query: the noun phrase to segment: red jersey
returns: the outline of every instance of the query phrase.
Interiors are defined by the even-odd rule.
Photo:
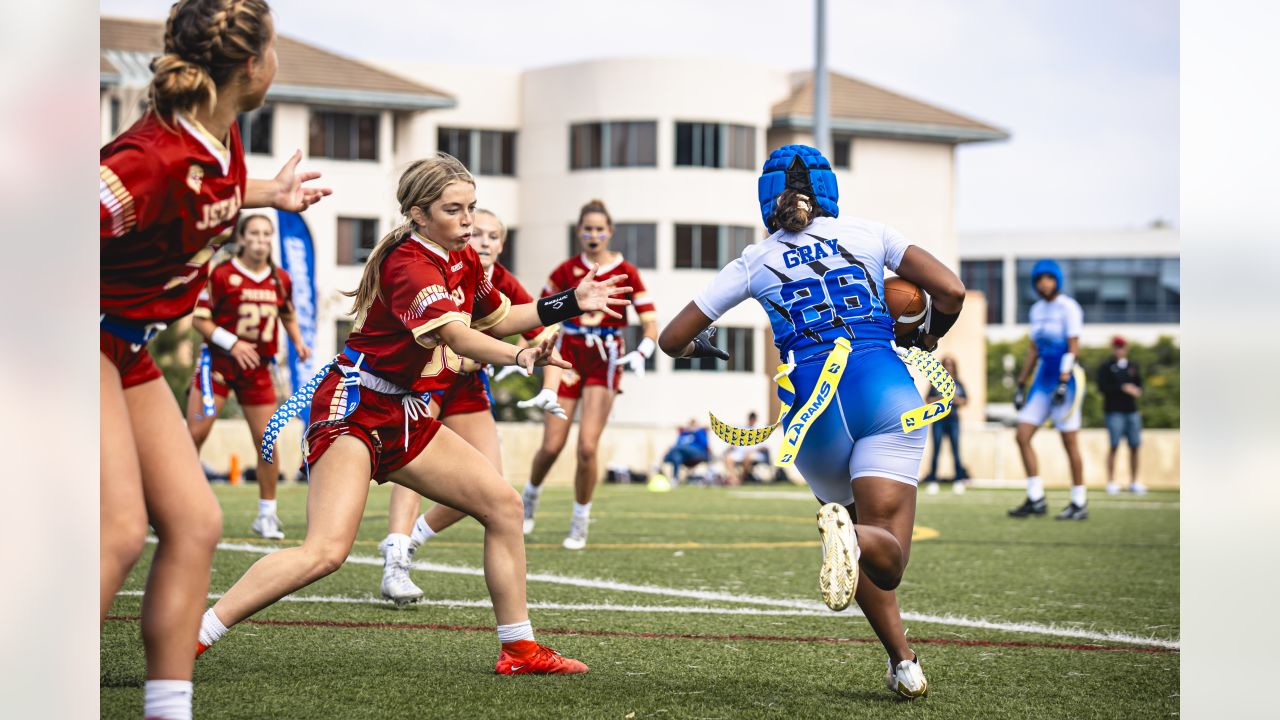
[[[489,278],[492,285],[508,298],[512,305],[521,305],[535,302],[533,298],[512,273],[500,264],[495,262],[491,268]],[[546,332],[546,328],[540,326],[520,334],[527,340],[532,343],[536,341]]]
[[[479,331],[493,327],[507,316],[511,303],[488,281],[476,251],[468,245],[458,252],[448,252],[439,246],[414,234],[391,251],[380,268],[381,293],[366,310],[360,312],[346,344],[353,350],[367,354],[362,368],[401,387],[418,392],[447,388],[461,367],[461,358],[442,346],[436,331],[448,322],[460,321]]]
[[[655,307],[647,292],[637,268],[620,257],[614,263],[599,268],[595,279],[602,281],[619,274],[628,276],[623,284],[632,288],[632,292],[624,297],[632,301],[632,307],[642,322],[656,317]],[[591,267],[583,254],[562,263],[553,270],[543,291],[543,297],[577,286],[589,271]],[[625,311],[620,319],[613,318],[599,311],[591,311],[565,323],[569,326],[619,328],[629,325]]]
[[[219,327],[233,333],[241,339],[256,345],[259,356],[274,357],[278,349],[279,320],[288,320],[292,315],[292,291],[291,280],[286,270],[266,266],[258,274],[251,273],[237,258],[213,268],[206,290],[200,293],[194,313],[195,317],[209,318]]]
[[[162,124],[154,112],[148,112],[134,125],[100,150],[100,309],[103,313],[138,322],[170,322],[190,313],[207,279],[209,261],[217,249],[231,237],[245,192],[247,177],[238,125],[231,125],[227,147],[194,122],[177,115],[171,128]]]

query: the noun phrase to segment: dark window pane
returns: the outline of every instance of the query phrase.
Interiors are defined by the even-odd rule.
[[[502,140],[500,131],[479,131],[479,151],[480,155],[478,167],[480,175],[502,175]]]
[[[110,131],[113,137],[118,134],[120,130],[121,114],[122,107],[119,98],[112,97],[110,101]]]
[[[691,123],[676,123],[676,147],[675,166],[690,166],[694,164],[693,159],[693,137],[695,124]]]
[[[729,130],[728,156],[726,165],[731,168],[752,170],[756,168],[755,153],[755,129],[749,126],[731,125]]]
[[[656,122],[636,122],[631,123],[634,147],[634,160],[632,164],[637,166],[652,167],[656,166]]]
[[[470,169],[472,165],[471,158],[471,131],[466,129],[448,128],[438,128],[438,149],[458,159],[462,164]]]
[[[497,262],[512,272],[516,272],[515,266],[516,260],[516,242],[517,232],[515,228],[507,228],[506,238],[504,243],[503,250],[498,257]]]
[[[833,148],[831,161],[834,167],[844,169],[851,169],[851,154],[852,136],[833,136],[832,141]]]
[[[718,270],[721,266],[719,255],[720,226],[708,225],[698,226],[700,238],[697,244],[699,249],[696,266],[700,268]]]
[[[571,169],[578,169],[597,168],[601,166],[602,127],[600,123],[584,123],[572,125],[571,130]]]
[[[675,227],[675,268],[694,268],[694,225],[678,224]]]
[[[656,267],[656,225],[649,223],[617,223],[610,244],[611,249],[620,253],[630,262],[638,268],[652,269]]]
[[[988,323],[997,324],[1003,322],[1003,260],[961,261],[961,278],[967,289],[984,292],[988,304],[986,318]]]
[[[501,140],[501,153],[502,159],[500,167],[500,173],[505,176],[514,176],[516,173],[515,165],[516,151],[516,132],[503,132]]]
[[[326,135],[326,114],[312,111],[309,120],[309,139],[308,152],[310,156],[317,157],[327,157],[327,150],[325,141]]]
[[[335,354],[341,354],[345,348],[346,341],[354,326],[353,320],[337,320],[335,323]]]
[[[354,219],[338,217],[337,222],[337,256],[336,260],[338,264],[352,264],[354,260],[354,254],[356,230]]]
[[[379,117],[375,115],[359,115],[357,119],[357,145],[358,159],[367,160],[377,160],[378,152],[378,139]]]
[[[720,167],[720,126],[716,124],[703,124],[701,136],[701,156],[699,164],[705,167]]]
[[[747,246],[751,245],[754,241],[755,232],[753,228],[742,226],[729,226],[729,245],[727,257],[723,258],[722,265],[727,264],[741,256]]]
[[[754,331],[750,328],[734,328],[730,327],[719,331],[716,335],[725,335],[725,341],[722,345],[730,354],[730,358],[727,362],[727,370],[731,372],[754,372]]]
[[[568,239],[568,250],[567,254],[571,257],[582,252],[581,246],[578,235],[576,223],[569,226]]]
[[[330,157],[337,159],[352,159],[355,150],[353,140],[355,123],[352,115],[344,113],[331,113],[332,135]]]

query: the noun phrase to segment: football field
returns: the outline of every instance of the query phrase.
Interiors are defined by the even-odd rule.
[[[834,614],[823,606],[816,586],[820,552],[814,516],[818,506],[804,487],[688,488],[657,494],[638,486],[609,486],[596,493],[588,548],[578,553],[560,548],[573,503],[570,488],[549,488],[542,494],[537,529],[527,538],[531,618],[538,640],[590,665],[589,674],[569,677],[500,677],[493,674],[498,647],[482,575],[482,529],[466,519],[419,549],[413,578],[426,592],[425,602],[399,609],[379,597],[382,561],[376,545],[385,534],[388,488],[373,488],[352,557],[341,570],[234,628],[196,663],[194,711],[197,718],[753,718],[757,717],[1142,718],[1177,715],[1179,687],[1179,496],[1175,493],[1112,497],[1092,491],[1087,522],[1058,522],[1051,515],[1066,504],[1066,491],[1050,491],[1050,517],[1012,520],[1004,512],[1021,500],[1022,492],[987,490],[921,496],[911,560],[899,593],[908,633],[931,686],[928,698],[901,702],[883,686],[886,655],[856,609]],[[137,617],[153,544],[149,545],[105,623],[101,646],[102,717],[140,717],[145,665]],[[279,511],[289,538],[282,543],[261,542],[248,531],[256,512],[256,486],[215,487],[224,510],[224,539],[215,559],[210,593],[225,591],[263,553],[301,540],[306,486],[281,486]]]

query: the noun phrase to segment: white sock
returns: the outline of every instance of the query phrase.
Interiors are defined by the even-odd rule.
[[[192,699],[193,689],[192,682],[185,680],[145,680],[144,718],[160,718],[166,720],[192,720]]]
[[[1038,475],[1027,478],[1027,497],[1034,502],[1038,502],[1045,497],[1045,493],[1042,480]]]
[[[209,608],[201,619],[201,624],[198,637],[199,642],[209,647],[222,637],[228,630],[216,615],[213,609]]]
[[[530,483],[527,483],[524,488],[523,493],[523,497],[536,500],[540,497],[541,490],[541,486]]]
[[[410,551],[414,551],[421,545],[435,536],[438,533],[430,527],[425,518],[425,514],[418,516],[415,522],[409,539],[410,541],[409,545]]]
[[[1071,489],[1071,502],[1076,505],[1082,507],[1086,506],[1086,486],[1082,485],[1073,485]]]
[[[507,643],[525,640],[534,640],[534,636],[529,619],[522,622],[508,625],[498,625],[497,630],[500,643]]]
[[[573,516],[575,519],[582,518],[588,518],[590,513],[591,503],[580,504],[575,501],[573,509]]]
[[[277,512],[277,500],[275,499],[268,500],[260,499],[259,502],[259,515],[275,515]]]
[[[398,533],[389,533],[381,544],[385,559],[397,559],[408,554],[408,549],[410,545],[410,540],[409,536]]]

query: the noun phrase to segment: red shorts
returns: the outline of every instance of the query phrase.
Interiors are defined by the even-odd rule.
[[[259,366],[249,370],[242,370],[232,356],[217,349],[211,349],[211,386],[213,394],[218,397],[226,398],[233,389],[241,406],[270,405],[275,406],[279,402],[270,367],[271,358],[261,357]],[[197,362],[191,385],[199,391],[200,386],[199,367]]]
[[[162,373],[145,346],[135,351],[129,342],[100,329],[100,352],[111,360],[120,373],[123,388],[127,389],[161,377]]]
[[[475,372],[457,375],[451,384],[444,390],[431,393],[432,398],[439,406],[439,420],[454,415],[459,415],[480,412],[489,412],[491,408],[490,398],[480,373],[486,371],[482,369]]]
[[[561,342],[560,353],[564,360],[573,365],[572,369],[565,370],[557,392],[560,397],[574,399],[581,398],[583,386],[598,385],[620,391],[620,381],[623,370],[615,361],[625,353],[624,344],[620,335],[589,339],[584,335],[564,335]]]
[[[307,463],[314,465],[338,437],[349,435],[363,442],[370,452],[372,478],[379,483],[385,482],[389,474],[405,466],[425,449],[441,426],[437,419],[424,416],[410,422],[407,446],[405,431],[405,414],[401,396],[381,394],[364,387],[360,387],[360,403],[352,414],[343,419],[342,414],[346,404],[346,388],[340,384],[341,374],[332,370],[320,383],[312,400],[305,449]]]

